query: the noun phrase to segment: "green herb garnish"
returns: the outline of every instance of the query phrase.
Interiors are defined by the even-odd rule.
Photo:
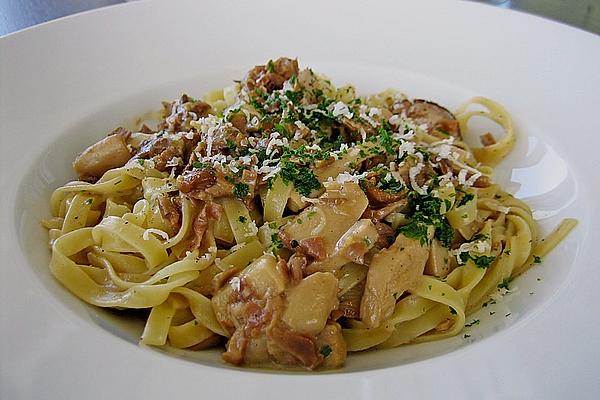
[[[471,238],[471,241],[476,241],[485,240],[489,239],[489,235],[481,233],[479,233],[475,235]]]
[[[511,280],[510,278],[505,278],[496,286],[500,289],[504,288],[502,289],[510,290],[509,285],[509,284]]]
[[[280,176],[282,177],[284,183],[292,183],[300,195],[309,196],[312,191],[320,189],[321,185],[315,174],[308,168],[299,166],[289,161],[285,161],[280,164],[281,166]]]
[[[462,197],[458,203],[456,207],[460,207],[465,205],[469,202],[474,199],[474,195],[470,193],[465,193]]]
[[[332,352],[333,351],[330,345],[326,345],[322,346],[319,352],[325,358],[329,356]]]
[[[196,169],[205,169],[208,165],[205,163],[198,161],[194,161],[192,164],[193,168]]]
[[[399,231],[409,237],[419,240],[422,245],[428,244],[427,227],[431,225],[435,228],[434,237],[439,240],[442,245],[448,248],[454,240],[454,230],[441,213],[442,200],[431,195],[421,196],[414,192],[410,192],[408,198],[410,207],[412,212],[408,215],[411,222],[407,225],[399,229]]]
[[[464,252],[460,253],[459,257],[463,263],[468,261],[470,258],[478,268],[487,268],[495,261],[496,257],[494,256],[484,256],[486,255],[478,256],[473,256],[471,255],[467,252]]]
[[[242,199],[246,197],[249,193],[249,187],[248,185],[244,183],[239,182],[234,185],[233,192],[232,192],[234,196],[240,199]]]

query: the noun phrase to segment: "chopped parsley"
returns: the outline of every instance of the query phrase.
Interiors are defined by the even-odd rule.
[[[419,241],[422,246],[428,245],[428,224],[418,221],[413,221],[408,224],[399,228],[398,232],[408,237]]]
[[[192,164],[193,168],[196,169],[203,169],[207,168],[208,165],[205,163],[198,161],[194,161]]]
[[[510,290],[509,284],[511,281],[511,279],[509,278],[505,278],[496,286],[500,289],[503,289]]]
[[[289,133],[287,129],[283,124],[279,123],[274,125],[274,130],[282,135],[282,136],[289,137]]]
[[[232,192],[234,196],[240,199],[242,199],[249,195],[249,187],[248,185],[244,183],[239,182],[234,185],[233,192]]]
[[[482,241],[487,240],[489,239],[489,235],[481,233],[479,233],[475,235],[471,238],[471,241]]]
[[[399,142],[393,138],[387,130],[381,127],[378,132],[379,143],[384,149],[386,153],[391,154],[395,154],[399,146]]]
[[[255,155],[257,158],[259,163],[262,163],[268,158],[266,154],[266,148],[264,147],[262,147],[258,149],[258,150],[255,154]]]
[[[387,193],[394,194],[396,194],[402,191],[404,187],[401,182],[392,177],[387,178],[389,179],[382,178],[384,179],[379,179],[378,184],[377,182],[377,187]]]
[[[93,198],[90,198],[86,199],[83,203],[86,205],[91,205],[93,202]]]
[[[303,91],[292,91],[288,90],[286,91],[285,92],[285,97],[286,97],[295,105],[301,104],[300,103],[300,102],[304,95]]]
[[[470,327],[474,325],[478,325],[480,322],[480,320],[478,319],[474,319],[472,322],[465,324],[465,327]]]
[[[234,152],[237,150],[237,144],[233,141],[229,139],[226,140],[226,145],[229,151],[233,153]]]
[[[332,352],[333,351],[330,345],[326,345],[322,346],[319,352],[325,358],[329,356]]]
[[[281,167],[280,175],[285,184],[292,183],[300,195],[309,196],[312,191],[320,189],[321,185],[315,174],[307,167],[301,167],[289,161],[280,163]]]
[[[449,248],[454,240],[454,230],[450,224],[442,219],[436,227],[435,236],[441,243],[443,247]]]
[[[145,160],[143,159],[138,159],[137,161],[140,166],[144,166]]]
[[[448,248],[454,240],[454,230],[441,213],[442,199],[430,195],[420,196],[414,192],[410,192],[408,198],[410,207],[412,211],[409,215],[410,223],[398,229],[398,231],[408,237],[418,240],[423,245],[428,244],[428,226],[432,225],[435,229],[434,237],[440,241],[443,246]]]
[[[463,263],[464,263],[471,259],[478,268],[487,268],[495,261],[496,257],[494,256],[484,256],[486,255],[478,256],[473,256],[467,252],[463,252],[459,254],[459,257]]]
[[[282,248],[283,246],[283,242],[279,236],[279,231],[276,231],[271,234],[271,245],[269,246],[268,251],[273,253],[276,254],[278,250]],[[269,223],[269,228],[274,229],[272,225],[270,224]]]
[[[238,218],[238,221],[241,223],[245,223],[247,222],[247,218],[244,216],[240,215]]]
[[[484,256],[479,256],[471,257],[478,268],[487,268],[495,261],[496,257],[494,256],[488,256],[482,255]]]
[[[435,130],[436,131],[446,136],[450,136],[450,133],[446,130],[440,127],[436,127]]]
[[[470,193],[465,193],[459,201],[456,206],[456,207],[460,207],[466,205],[466,204],[474,199],[474,195]]]
[[[533,255],[533,262],[534,264],[538,264],[542,262],[542,258],[536,255]]]

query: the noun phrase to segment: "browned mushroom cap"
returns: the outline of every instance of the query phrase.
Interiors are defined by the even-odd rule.
[[[414,101],[408,110],[407,116],[412,119],[418,124],[427,124],[427,133],[444,138],[449,135],[460,139],[462,137],[459,124],[454,115],[444,107],[432,102],[418,99]]]
[[[97,181],[107,170],[123,166],[132,156],[127,144],[127,140],[132,133],[124,128],[119,127],[112,132],[109,136],[90,146],[79,155],[72,164],[80,179],[92,182]]]
[[[155,163],[155,168],[160,171],[165,171],[168,167],[169,161],[176,157],[183,158],[186,150],[186,142],[183,140],[176,140],[161,136],[155,136],[143,142],[138,152],[135,156],[135,159],[152,159]]]
[[[406,192],[407,191],[403,190],[397,193],[390,193],[383,190],[377,187],[376,179],[373,177],[365,180],[363,185],[363,189],[369,200],[369,204],[376,207],[380,207],[404,199],[406,196]]]
[[[270,60],[266,65],[258,65],[249,71],[243,84],[250,90],[260,87],[264,88],[267,92],[282,89],[284,82],[291,78],[293,75],[297,75],[299,70],[297,59],[291,59],[284,57],[282,57],[274,61]]]
[[[211,187],[217,183],[217,179],[216,175],[214,171],[210,169],[203,169],[201,170],[194,170],[186,172],[177,182],[178,189],[183,193],[189,193],[193,191],[205,190]]]
[[[211,110],[210,104],[200,100],[194,100],[184,93],[178,100],[171,102],[163,102],[163,112],[165,117],[159,126],[159,130],[165,130],[173,133],[181,131],[190,131],[192,127],[189,122],[197,120],[201,117],[207,116]]]

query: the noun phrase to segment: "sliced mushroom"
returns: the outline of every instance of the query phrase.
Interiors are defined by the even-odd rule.
[[[362,162],[373,156],[370,153],[371,150],[377,147],[377,143],[365,142],[360,147],[356,146],[351,148],[337,159],[332,158],[317,162],[314,171],[315,174],[321,182],[327,181],[329,177],[335,179],[338,175],[358,168]]]
[[[151,159],[155,164],[155,168],[160,171],[164,171],[173,166],[183,167],[183,161],[185,157],[186,147],[186,143],[182,137],[177,139],[156,135],[143,142],[138,152],[135,156],[135,159]],[[178,161],[178,165],[173,165],[171,161]]]
[[[400,234],[392,246],[374,255],[369,266],[365,290],[361,303],[360,314],[363,323],[369,328],[375,328],[391,316],[397,299],[407,290],[414,286],[418,278],[422,275],[429,253],[429,246],[422,246],[419,241]]]
[[[338,281],[332,273],[324,272],[317,272],[305,278],[286,292],[285,309],[282,316],[282,321],[295,332],[306,335],[315,335],[322,331],[332,310],[337,306],[338,302],[337,297],[338,285]]]
[[[356,183],[350,182],[342,183],[330,182],[325,184],[326,192],[311,206],[303,210],[299,215],[288,222],[280,232],[280,236],[287,248],[294,249],[303,243],[311,243],[314,248],[318,243],[319,260],[332,256],[336,251],[336,245],[344,233],[360,218],[367,206],[368,201],[364,193]]]
[[[335,245],[334,252],[324,259],[313,262],[306,268],[309,274],[316,271],[327,271],[334,272],[344,265],[350,262],[355,262],[362,263],[365,253],[373,247],[379,238],[379,234],[373,222],[367,219],[361,219],[351,226],[340,238]]]
[[[425,274],[442,278],[448,275],[452,271],[453,267],[451,260],[448,249],[442,246],[438,239],[433,239],[430,248],[430,252],[424,271]]]
[[[370,178],[365,180],[364,188],[370,204],[375,207],[379,207],[384,206],[388,204],[397,202],[405,198],[407,191],[403,189],[397,193],[391,193],[383,190],[377,187],[377,183],[375,178]]]
[[[190,197],[200,200],[209,201],[222,197],[231,197],[234,185],[227,180],[227,176],[221,170],[217,169],[208,168],[206,169],[196,169],[186,172],[178,177],[177,182],[178,189]]]
[[[375,225],[378,234],[378,238],[375,244],[377,247],[381,249],[389,247],[395,240],[395,231],[389,225],[380,222],[376,222]]]
[[[225,329],[231,333],[236,330],[243,328],[247,321],[244,312],[244,304],[250,301],[264,302],[265,298],[277,296],[285,290],[287,283],[287,275],[278,267],[276,258],[271,255],[264,255],[253,262],[240,273],[232,269],[223,272],[224,276],[220,274],[215,277],[218,281],[214,286],[219,287],[222,281],[228,282],[215,291],[212,301],[213,308],[217,319]]]
[[[432,102],[424,100],[414,100],[407,112],[407,116],[414,120],[418,124],[427,124],[427,129],[428,133],[444,138],[449,135],[457,138],[461,138],[461,133],[459,124],[454,115],[444,107]]]
[[[198,120],[201,117],[207,116],[211,109],[210,105],[204,101],[191,99],[188,95],[183,94],[178,100],[171,103],[165,102],[163,104],[165,120],[160,124],[159,129],[174,133],[182,131],[187,132],[191,130],[190,122]]]
[[[125,165],[132,155],[127,145],[127,139],[131,133],[123,128],[118,128],[107,137],[92,145],[83,151],[73,162],[73,166],[80,179],[94,182],[102,176],[108,170]]]
[[[268,340],[267,347],[269,354],[275,358],[279,364],[300,364],[309,369],[313,369],[317,367],[322,360],[317,352],[314,336],[303,335],[278,324],[274,324],[268,328],[267,333]]]
[[[183,193],[189,193],[193,191],[202,191],[207,189],[217,183],[217,177],[215,172],[211,169],[196,169],[189,171],[182,175],[182,178],[178,179],[177,185],[179,190]]]
[[[316,339],[316,346],[319,353],[323,358],[323,362],[320,364],[320,368],[330,369],[341,367],[345,362],[347,355],[346,345],[343,337],[340,325],[336,323],[328,323],[323,330],[319,334]]]
[[[181,225],[181,202],[179,197],[172,197],[165,195],[163,195],[158,198],[158,203],[160,212],[164,219],[168,222],[171,229],[171,234],[175,234],[180,229]]]
[[[294,75],[298,75],[299,70],[297,60],[282,57],[274,61],[270,61],[265,65],[259,65],[249,71],[244,82],[244,86],[250,91],[258,88],[262,88],[269,92],[280,89],[283,87],[284,82],[291,78]]]
[[[249,285],[255,294],[260,298],[267,296],[273,296],[283,292],[287,283],[287,278],[278,266],[276,257],[269,255],[263,255],[248,266],[240,275],[240,279],[245,285]]]

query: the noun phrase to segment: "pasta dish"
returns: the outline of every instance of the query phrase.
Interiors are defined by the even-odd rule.
[[[343,366],[348,352],[449,338],[464,330],[467,315],[477,309],[510,280],[541,260],[577,223],[567,218],[548,237],[540,240],[530,208],[491,181],[493,167],[510,152],[516,140],[511,118],[502,106],[484,97],[472,98],[453,113],[430,100],[410,99],[394,89],[359,97],[353,86],[335,87],[326,77],[299,67],[296,59],[280,58],[255,67],[240,81],[197,100],[185,94],[175,101],[164,103],[159,124],[144,123],[132,130],[120,127],[81,153],[72,164],[79,178],[55,190],[50,201],[53,217],[42,222],[49,231],[52,275],[77,297],[97,307],[148,310],[141,344],[197,350],[224,345],[223,360],[236,365],[329,369]],[[488,132],[478,136],[482,146],[471,147],[462,139],[476,135],[467,124],[472,117],[485,117],[504,129],[500,138]]]

